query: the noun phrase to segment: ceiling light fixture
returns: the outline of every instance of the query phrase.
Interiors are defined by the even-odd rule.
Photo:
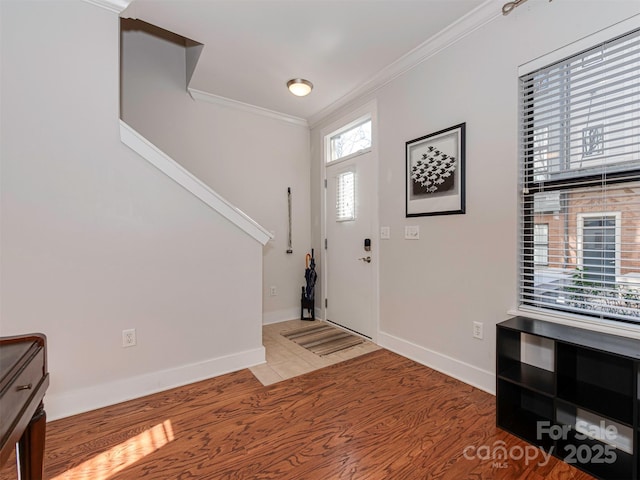
[[[287,86],[290,92],[295,95],[300,97],[308,95],[311,91],[314,85],[309,81],[304,79],[296,78],[297,79],[292,79],[287,82]]]

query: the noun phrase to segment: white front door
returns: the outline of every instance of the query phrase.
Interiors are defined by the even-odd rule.
[[[364,153],[352,155],[346,159],[329,164],[326,168],[325,231],[327,242],[325,270],[326,284],[326,320],[373,339],[376,325],[377,279],[377,239],[373,237],[376,230],[376,207],[375,188],[376,176],[375,153],[370,149]]]

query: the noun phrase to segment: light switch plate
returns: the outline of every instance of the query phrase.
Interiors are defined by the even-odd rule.
[[[390,227],[388,226],[383,226],[381,227],[380,228],[380,238],[383,239],[390,239]]]
[[[415,225],[413,226],[405,226],[405,239],[410,240],[418,240],[419,238],[419,226]]]

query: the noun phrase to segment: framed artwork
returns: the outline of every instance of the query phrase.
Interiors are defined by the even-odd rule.
[[[465,214],[465,122],[452,127],[406,142],[406,217],[458,214]]]

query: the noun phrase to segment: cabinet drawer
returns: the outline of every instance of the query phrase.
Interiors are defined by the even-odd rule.
[[[0,424],[0,440],[4,441],[6,436],[11,433],[16,423],[20,418],[23,411],[30,403],[30,398],[36,393],[43,378],[44,358],[44,351],[41,347],[33,359],[31,359],[22,371],[15,378],[0,398],[0,412],[2,412],[2,421]]]

